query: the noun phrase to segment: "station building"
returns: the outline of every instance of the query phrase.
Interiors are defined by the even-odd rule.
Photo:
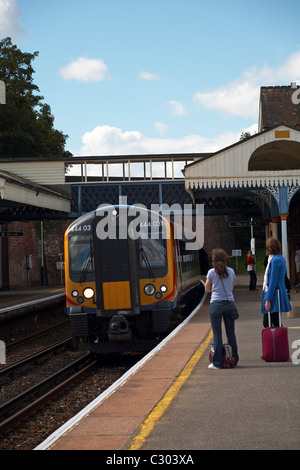
[[[287,263],[290,278],[295,280],[295,268],[294,257],[297,243],[300,243],[300,88],[293,83],[289,86],[262,87],[260,94],[258,133],[245,140],[240,141],[205,158],[187,165],[185,169],[185,185],[195,202],[200,202],[209,195],[217,199],[229,200],[235,197],[255,202],[259,206],[265,227],[265,238],[272,236],[279,238],[282,244],[282,251]]]

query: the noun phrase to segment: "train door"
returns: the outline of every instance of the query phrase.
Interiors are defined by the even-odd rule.
[[[128,233],[120,230],[118,216],[116,219],[116,237],[108,237],[104,239],[100,239],[97,234],[97,225],[102,217],[96,217],[93,222],[92,231],[94,251],[94,259],[98,315],[105,316],[110,316],[116,313],[134,314],[138,314],[140,310],[139,293],[138,266],[138,258],[137,241],[129,238],[123,239],[118,238],[119,233]]]

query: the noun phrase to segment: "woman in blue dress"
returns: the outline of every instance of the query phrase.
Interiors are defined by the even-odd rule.
[[[286,290],[285,281],[285,276],[287,272],[286,262],[281,253],[281,245],[278,239],[271,237],[266,241],[266,250],[269,256],[268,259],[268,264],[265,271],[263,287],[263,293],[261,313],[264,314],[263,321],[264,328],[269,326],[268,319],[268,312],[271,312],[271,325],[274,327],[282,326],[279,323],[279,311],[277,287],[279,290],[281,312],[287,312],[291,310],[291,307]]]

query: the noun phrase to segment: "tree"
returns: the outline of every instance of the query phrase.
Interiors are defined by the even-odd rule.
[[[251,137],[251,133],[249,132],[242,132],[241,136],[240,137],[240,141],[247,140]]]
[[[49,105],[42,103],[43,97],[38,94],[40,90],[33,82],[34,69],[31,62],[38,56],[38,52],[30,53],[24,53],[13,44],[10,37],[0,40],[0,80],[4,80],[6,87],[6,105],[0,105],[0,157],[29,158],[67,158],[72,154],[65,150],[67,136],[53,128],[54,119]]]

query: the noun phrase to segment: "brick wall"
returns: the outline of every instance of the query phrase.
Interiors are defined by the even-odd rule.
[[[211,251],[216,248],[221,248],[225,250],[229,256],[231,255],[232,249],[239,249],[243,248],[239,245],[239,241],[235,241],[235,235],[232,228],[229,227],[229,220],[234,220],[234,216],[229,216],[217,215],[215,216],[205,216],[204,225],[204,248],[210,259],[211,257]]]
[[[22,232],[25,234],[21,237],[8,236],[8,237],[2,236],[2,284],[4,288],[12,288],[31,284],[35,284],[39,281],[40,269],[39,255],[40,251],[40,243],[37,237],[35,227],[35,222],[21,223],[23,222],[14,222],[2,225],[2,232]],[[32,255],[32,269],[27,269],[26,264],[26,258],[28,255]]]
[[[42,260],[41,253],[41,226],[39,221],[31,221],[29,222],[13,222],[2,225],[2,232],[18,232],[22,231],[25,234],[21,237],[2,237],[2,288],[6,289],[10,289],[32,285],[41,285],[41,264]],[[65,230],[70,223],[70,220],[57,220],[53,221],[44,221],[44,251],[45,277],[45,285],[55,286],[61,284],[61,277],[60,273],[56,268],[56,262],[59,261],[59,254],[64,252],[63,242]],[[27,268],[26,259],[31,254],[32,268]]]
[[[260,96],[260,106],[261,112],[260,116],[259,131],[266,130],[280,124],[284,124],[295,128],[300,129],[300,105],[293,103],[292,96],[295,91],[300,89],[300,87],[295,88],[292,86],[269,86],[261,87]]]
[[[54,220],[50,221],[44,221],[44,253],[45,261],[46,281],[48,285],[61,285],[61,272],[56,269],[56,264],[59,260],[59,256],[61,253],[64,258],[64,234],[66,229],[72,221],[68,220]],[[62,276],[63,284],[64,282],[64,273],[63,271]]]

